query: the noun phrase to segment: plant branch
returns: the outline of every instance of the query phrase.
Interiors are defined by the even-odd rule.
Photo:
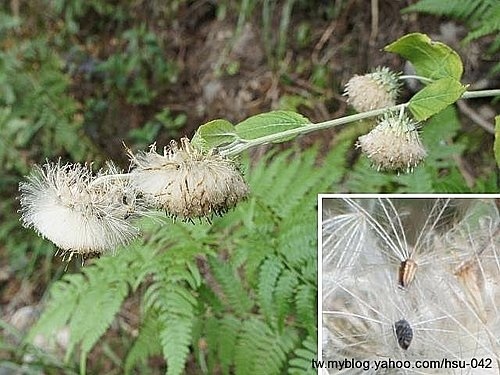
[[[277,133],[249,140],[238,140],[227,146],[220,149],[220,154],[224,156],[233,156],[238,154],[245,150],[256,146],[281,140],[281,139],[308,133],[349,123],[384,114],[389,111],[395,111],[408,106],[408,103],[404,103],[392,107],[384,108],[347,116],[319,123],[307,125]]]
[[[468,99],[484,97],[495,96],[499,96],[500,94],[500,89],[491,89],[489,90],[468,91],[467,91],[462,95],[461,99]]]
[[[387,112],[393,112],[408,107],[409,102],[386,108],[378,109],[322,122],[299,127],[253,139],[247,140],[239,139],[226,146],[220,147],[219,150],[220,154],[228,157],[237,155],[246,150],[257,146],[279,141],[286,138],[334,127],[369,118],[381,115]],[[462,95],[461,99],[467,99],[485,97],[500,95],[500,89],[468,91]],[[419,79],[424,77],[414,77]]]

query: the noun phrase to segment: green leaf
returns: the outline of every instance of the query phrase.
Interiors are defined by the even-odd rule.
[[[495,133],[494,152],[496,161],[498,166],[500,167],[500,115],[499,115],[495,117]]]
[[[390,52],[397,53],[411,62],[416,70],[417,74],[432,79],[437,79],[450,77],[460,81],[463,71],[463,65],[459,55],[451,48],[444,43],[432,41],[427,35],[419,33],[413,33],[404,36],[396,41],[386,46],[384,50]]]
[[[310,121],[305,117],[297,113],[288,111],[274,111],[265,113],[250,117],[235,126],[237,134],[243,139],[248,140],[258,138],[292,129],[310,124]],[[276,142],[281,142],[292,139],[294,137],[285,137]]]
[[[449,77],[440,79],[428,85],[411,98],[409,102],[409,108],[416,119],[420,121],[425,120],[441,111],[458,100],[467,88],[455,79]]]
[[[197,130],[191,142],[191,144],[203,150],[208,150],[226,144],[233,142],[237,137],[234,126],[228,121],[221,119],[217,119],[200,126]]]

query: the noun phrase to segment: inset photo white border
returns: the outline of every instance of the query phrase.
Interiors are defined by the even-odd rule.
[[[404,373],[432,374],[499,373],[500,353],[500,194],[319,194],[318,202],[318,358],[310,364],[322,374]]]

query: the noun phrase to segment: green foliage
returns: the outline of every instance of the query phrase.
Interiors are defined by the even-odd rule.
[[[316,341],[317,341],[315,336],[309,336],[302,342],[302,346],[298,348],[294,351],[295,358],[289,361],[290,367],[288,371],[289,375],[301,374],[316,374],[316,370],[312,368],[311,359],[316,358],[317,346]]]
[[[403,12],[419,12],[454,18],[465,22],[468,26],[470,30],[464,41],[466,43],[487,35],[495,35],[495,38],[490,47],[489,53],[492,55],[500,50],[500,3],[495,0],[453,0],[449,1],[433,0],[421,0],[416,3],[404,9]],[[495,71],[500,68],[500,64],[496,64]]]
[[[274,111],[253,116],[241,122],[234,127],[239,137],[246,140],[253,139],[269,135],[307,125],[310,121],[302,115],[293,112],[285,111]]]
[[[233,124],[226,120],[220,119],[216,119],[200,126],[197,130],[191,141],[192,144],[201,149],[208,150],[231,142],[237,138]]]
[[[425,87],[412,97],[409,103],[409,108],[415,119],[420,121],[425,120],[441,111],[457,101],[467,89],[456,79],[450,77],[446,77],[433,82]]]
[[[81,369],[85,368],[85,358],[115,319],[125,298],[131,293],[138,294],[142,301],[142,319],[138,336],[130,348],[124,364],[125,374],[143,365],[149,356],[161,353],[166,361],[168,374],[182,374],[188,357],[193,353],[199,367],[210,374],[218,370],[226,374],[276,374],[303,367],[306,355],[316,356],[311,344],[317,334],[317,271],[316,212],[314,205],[317,194],[339,179],[343,170],[343,146],[322,157],[322,163],[318,164],[318,151],[314,148],[301,153],[289,151],[270,154],[252,168],[246,167],[252,194],[249,200],[212,224],[165,223],[148,229],[148,241],[122,250],[115,256],[100,259],[77,274],[67,275],[53,285],[47,307],[30,335],[42,334],[48,337],[59,328],[68,324],[72,332],[67,357],[71,357],[77,345],[81,350]]]
[[[148,30],[144,24],[137,27],[125,30],[120,37],[123,44],[122,51],[112,54],[104,61],[96,64],[96,73],[101,73],[104,77],[104,91],[109,92],[115,92],[126,97],[127,102],[131,104],[149,104],[158,94],[158,89],[176,81],[177,77],[177,66],[166,58],[163,46],[157,35]]]
[[[129,351],[128,351],[124,365],[124,373],[131,373],[134,368],[140,365],[145,365],[148,358],[154,355],[158,355],[162,353],[162,348],[158,339],[156,338],[158,333],[162,327],[162,325],[158,319],[157,314],[148,315],[146,315],[140,328],[138,337],[135,340]]]
[[[186,114],[181,114],[174,116],[168,108],[165,108],[155,115],[154,119],[150,120],[145,125],[140,128],[131,129],[128,133],[128,139],[138,148],[144,149],[153,144],[160,134],[167,135],[174,139],[177,134],[177,131],[186,123]]]
[[[0,241],[8,252],[13,269],[22,273],[30,273],[33,269],[37,256],[43,254],[49,259],[53,249],[52,245],[30,233],[20,230],[17,203],[14,198],[17,193],[17,185],[21,178],[30,170],[34,160],[40,161],[56,155],[75,160],[81,160],[94,155],[93,148],[85,136],[78,102],[66,94],[71,82],[67,75],[62,72],[63,63],[60,56],[52,49],[50,40],[45,33],[31,35],[20,32],[21,19],[9,15],[0,8],[0,34],[2,45],[9,48],[0,49],[0,142],[0,163],[2,167],[2,175],[0,179],[1,202]],[[30,252],[36,257],[27,256]]]
[[[412,33],[404,36],[384,48],[385,51],[396,53],[410,61],[419,75],[435,80],[442,78],[453,78],[460,81],[463,71],[463,65],[460,56],[451,48],[444,43],[433,41],[427,35],[420,33]]]

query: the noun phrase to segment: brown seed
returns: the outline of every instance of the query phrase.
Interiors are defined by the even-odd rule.
[[[418,267],[417,263],[413,260],[409,258],[405,260],[400,263],[398,278],[398,282],[399,286],[403,289],[407,289],[413,281]]]

